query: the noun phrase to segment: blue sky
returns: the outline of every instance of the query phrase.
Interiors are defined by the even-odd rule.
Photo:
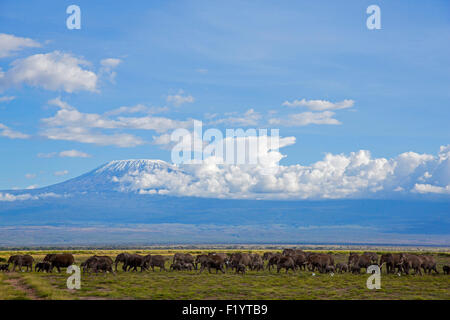
[[[142,130],[129,126],[117,129],[101,127],[88,128],[86,134],[97,134],[97,143],[86,142],[87,137],[68,140],[50,122],[60,121],[54,117],[60,109],[54,99],[69,105],[80,113],[104,116],[112,110],[140,105],[147,114],[169,121],[194,119],[217,122],[216,126],[222,130],[232,127],[279,128],[282,137],[295,137],[296,143],[283,148],[283,165],[312,164],[322,159],[326,153],[338,154],[369,150],[374,158],[393,158],[405,152],[436,155],[441,147],[450,143],[448,124],[450,117],[450,5],[447,1],[315,1],[134,1],[113,3],[109,1],[52,1],[24,2],[3,0],[0,5],[0,33],[35,42],[7,52],[0,46],[0,67],[5,76],[0,82],[0,148],[0,190],[48,185],[77,176],[111,160],[137,158],[170,160],[170,150],[152,142],[154,138],[169,131]],[[282,104],[304,99],[308,102],[320,100],[334,104],[347,100],[353,100],[352,107],[328,110],[340,124],[288,124],[293,114],[321,112],[304,106],[290,107]],[[95,76],[95,83],[79,81],[72,83],[64,69],[61,74],[30,76],[28,68],[42,72],[34,63],[41,66],[44,60],[79,66],[78,72]],[[81,9],[81,30],[66,29],[66,7],[76,3]],[[381,7],[381,30],[368,30],[366,8],[373,3]],[[107,134],[119,139],[131,136],[143,143],[136,146],[103,141]],[[142,113],[133,113],[129,110],[108,117],[143,117]],[[40,53],[45,59],[24,64],[25,60]],[[276,125],[269,119],[282,119]]]

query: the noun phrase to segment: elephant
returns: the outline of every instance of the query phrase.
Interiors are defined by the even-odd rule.
[[[336,271],[340,273],[347,272],[348,270],[348,265],[343,263],[337,263],[336,266]]]
[[[194,265],[194,258],[191,254],[177,253],[176,253],[173,258],[173,264],[178,263],[176,262],[185,263],[190,263]]]
[[[320,273],[324,273],[326,271],[326,267],[329,265],[333,265],[334,267],[334,259],[331,255],[327,254],[317,253],[318,254],[313,254],[309,256],[307,262],[309,266],[309,270],[313,272],[316,268]]]
[[[438,270],[437,269],[437,265],[435,260],[434,257],[430,256],[424,256],[421,256],[422,261],[422,265],[421,266],[423,269],[424,273],[432,274],[430,273],[433,271],[435,271],[435,273],[439,274]]]
[[[205,263],[208,259],[208,255],[202,254],[201,255],[197,255],[196,259],[195,260],[195,269],[198,270],[198,265],[200,265],[200,266]],[[227,266],[228,268],[228,265]]]
[[[232,269],[234,269],[236,268],[238,264],[242,264],[245,266],[250,268],[251,270],[252,264],[252,258],[249,254],[245,253],[233,253],[230,258],[229,263]]]
[[[250,268],[251,270],[255,270],[259,271],[260,270],[264,270],[264,265],[262,257],[258,254],[252,254],[251,257],[251,263]]]
[[[113,270],[112,265],[113,265],[112,261],[111,261],[107,259],[101,258],[93,261],[93,262],[91,265],[91,267],[94,273],[98,273],[98,271],[103,271],[106,275],[106,272],[109,272],[115,275],[115,273]]]
[[[60,272],[61,272],[60,268],[66,268],[73,264],[74,264],[74,258],[72,254],[49,254],[44,258],[43,262],[48,262],[51,264],[50,269],[50,273],[56,267],[59,273]]]
[[[359,258],[359,255],[355,253],[350,253],[348,260],[347,265],[350,266],[358,262]]]
[[[50,263],[46,262],[39,262],[41,263],[36,263],[35,268],[35,272],[44,272],[44,271],[48,273],[49,272],[51,267]]]
[[[386,271],[388,274],[391,273],[395,273],[395,268],[398,268],[397,272],[400,273],[401,271],[401,266],[399,265],[400,261],[400,254],[393,254],[389,253],[387,254],[383,254],[381,257],[379,262],[380,270],[382,270],[382,265],[386,263]]]
[[[301,253],[299,253],[293,256],[294,262],[295,263],[295,267],[300,269],[301,271],[302,267],[305,271],[306,270],[307,258],[306,254],[303,252]]]
[[[202,262],[200,270],[199,274],[200,273],[204,272],[202,271],[207,268],[209,273],[211,273],[211,269],[215,269],[217,274],[219,270],[223,273],[225,273],[224,266],[225,263],[223,258],[217,255],[212,255],[207,257],[207,260]]]
[[[449,275],[450,273],[450,266],[448,265],[444,265],[443,268],[443,273]]]
[[[0,264],[0,271],[7,272],[9,272],[9,264]]]
[[[115,270],[117,273],[117,267],[119,263],[123,263],[122,269],[124,270],[122,271],[127,271],[128,266],[128,262],[131,256],[131,254],[129,253],[119,253],[116,258],[114,264],[115,262]]]
[[[126,267],[124,271],[137,271],[138,266],[139,267],[141,268],[141,272],[145,269],[145,265],[143,264],[144,260],[144,256],[142,256],[138,254],[130,254],[126,260]],[[125,263],[124,266],[125,268]]]
[[[14,272],[17,266],[18,268],[19,266],[19,271],[22,271],[22,267],[27,267],[26,271],[33,271],[33,264],[34,260],[32,256],[28,255],[14,255],[14,256],[9,257],[8,264],[12,263],[13,267],[12,271]]]
[[[374,252],[364,252],[363,255],[368,256],[370,259],[372,264],[378,264],[378,255]]]
[[[268,261],[267,268],[270,271],[272,267],[277,265],[279,260],[282,256],[280,253],[276,253],[270,257]]]
[[[422,275],[421,268],[423,261],[420,256],[409,254],[404,254],[404,253],[400,255],[400,260],[399,264],[401,265],[403,270],[407,275],[409,274],[409,270],[412,269],[414,270],[414,275],[418,275],[416,274]]]
[[[276,253],[270,252],[265,252],[262,257],[263,261],[267,261]]]
[[[170,259],[170,258],[162,256],[163,255],[148,255],[143,258],[143,259],[141,263],[141,271],[144,269],[149,269],[147,268],[151,267],[153,272],[155,271],[154,267],[159,267],[161,272],[162,270],[166,271],[165,264],[166,260]],[[183,266],[185,263],[179,260],[172,264]]]
[[[282,268],[285,268],[286,272],[287,274],[290,268],[293,272],[295,272],[295,264],[293,259],[289,256],[283,256],[278,260],[277,267],[277,273],[279,273]]]
[[[335,266],[331,265],[328,265],[325,270],[326,273],[334,273],[336,269],[335,270]]]
[[[110,257],[106,256],[100,256],[94,255],[81,264],[82,270],[83,268],[83,272],[90,272],[91,269],[94,270],[94,265],[96,265],[99,261],[100,263],[98,264],[100,267],[96,268],[99,270],[105,269],[101,267],[101,266],[106,265],[110,265],[111,266],[113,265],[113,261]],[[109,271],[109,267],[108,270],[106,271]]]
[[[236,274],[241,273],[241,274],[245,274],[246,270],[246,266],[242,264],[238,264],[236,267]]]
[[[358,259],[353,261],[353,265],[357,265],[360,269],[362,268],[366,268],[366,271],[368,267],[373,264],[372,259],[372,257],[368,255],[364,255],[358,256]]]

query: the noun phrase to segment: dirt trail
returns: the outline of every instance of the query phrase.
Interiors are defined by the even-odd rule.
[[[9,284],[19,291],[24,292],[26,297],[32,300],[43,300],[42,298],[38,297],[34,289],[31,288],[24,283],[22,278],[20,276],[18,277],[10,277],[4,281]]]

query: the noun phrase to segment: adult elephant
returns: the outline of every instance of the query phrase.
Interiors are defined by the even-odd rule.
[[[49,262],[51,266],[50,267],[50,273],[56,267],[59,273],[60,272],[61,272],[60,268],[66,268],[74,264],[74,258],[72,254],[50,254],[45,257],[43,261],[45,262]]]
[[[270,257],[267,266],[267,268],[270,272],[272,267],[276,266],[279,260],[282,256],[280,253],[276,253]]]
[[[138,266],[139,267],[141,268],[141,272],[145,269],[143,266],[144,260],[144,256],[142,256],[138,254],[132,254],[128,257],[127,262],[128,272],[129,270],[133,271],[137,271]],[[127,271],[126,269],[123,271]]]
[[[328,266],[334,266],[334,259],[331,255],[327,254],[323,254],[317,253],[319,254],[314,254],[309,256],[307,260],[308,265],[310,266],[310,270],[313,271],[317,268],[320,273],[325,273]]]
[[[250,265],[251,270],[255,270],[259,271],[260,270],[264,270],[264,265],[262,257],[259,254],[255,253],[256,254],[251,254],[251,267]]]
[[[368,256],[370,259],[372,264],[378,264],[378,255],[374,252],[364,252],[363,255]]]
[[[300,270],[304,269],[305,270],[306,270],[307,258],[306,254],[304,253],[300,253],[295,255],[292,257],[294,259],[295,267],[299,269]]]
[[[421,256],[420,258],[422,259],[422,263],[421,267],[423,268],[424,273],[432,274],[430,273],[433,271],[435,271],[438,275],[439,273],[437,269],[437,265],[435,260],[434,257],[430,256]]]
[[[283,267],[286,271],[287,274],[290,268],[293,272],[295,272],[295,264],[293,258],[289,256],[283,256],[278,260],[277,267],[277,273],[279,273],[282,268],[283,270]]]
[[[357,263],[359,259],[359,255],[356,253],[351,252],[349,256],[347,264],[349,267]]]
[[[18,268],[19,266],[19,271],[22,271],[22,267],[27,267],[26,271],[33,271],[33,264],[34,260],[32,256],[28,255],[14,255],[9,258],[8,263],[8,264],[12,263],[13,267],[12,271],[14,272],[17,266]]]
[[[95,265],[98,265],[97,270],[103,270],[107,265],[111,266],[113,265],[113,261],[110,257],[106,256],[100,256],[94,255],[81,264],[81,266],[83,270],[83,272],[87,272],[90,273],[90,270],[93,270]],[[108,270],[109,272],[109,268],[107,268]]]
[[[359,268],[359,269],[364,268],[367,270],[368,267],[373,264],[372,259],[372,257],[368,255],[364,255],[359,256],[357,262],[352,264],[355,265]]]
[[[115,270],[117,273],[117,268],[119,263],[123,263],[122,269],[123,271],[127,271],[128,266],[128,262],[131,256],[131,254],[127,253],[121,253],[116,256],[114,264],[115,264]]]
[[[199,274],[200,272],[201,274],[203,270],[207,268],[209,273],[211,273],[211,269],[215,269],[217,274],[219,270],[223,273],[225,273],[224,267],[224,263],[225,263],[223,258],[217,255],[210,255],[212,256],[208,256],[207,260],[202,263]]]
[[[161,272],[163,270],[167,271],[165,267],[165,262],[170,258],[162,256],[163,255],[148,255],[143,258],[142,265],[143,268],[147,269],[151,267],[153,272],[155,271],[154,269],[155,267],[159,267]],[[184,260],[177,259],[173,265],[183,265],[186,263],[182,261]]]
[[[198,265],[202,266],[202,265],[206,263],[208,259],[208,255],[202,254],[199,255],[198,254],[195,260],[195,264],[194,265],[196,270],[198,270]]]
[[[404,254],[404,253],[400,255],[400,260],[399,264],[401,265],[404,272],[408,275],[410,270],[413,269],[414,271],[414,275],[418,274],[422,276],[421,268],[423,261],[420,256],[409,254]]]
[[[230,260],[230,264],[232,268],[233,269],[237,267],[240,264],[244,265],[246,267],[252,268],[252,257],[247,253],[233,253],[231,256]]]
[[[395,268],[397,268],[399,273],[400,271],[401,273],[401,266],[399,265],[400,261],[400,254],[395,254],[390,253],[386,254],[383,254],[381,257],[379,262],[380,270],[382,270],[383,263],[384,264],[386,264],[386,271],[388,274],[391,273],[395,273]]]

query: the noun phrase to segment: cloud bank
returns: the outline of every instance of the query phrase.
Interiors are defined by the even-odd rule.
[[[120,191],[137,192],[143,194],[163,194],[167,195],[243,199],[328,199],[390,197],[424,194],[450,194],[450,145],[441,147],[438,155],[421,154],[410,152],[403,153],[394,158],[373,158],[368,150],[362,150],[348,154],[326,154],[324,159],[308,166],[297,165],[281,166],[272,174],[268,174],[263,165],[227,165],[219,164],[211,157],[196,165],[173,166],[167,163],[167,168],[134,170],[122,176],[112,179]]]

